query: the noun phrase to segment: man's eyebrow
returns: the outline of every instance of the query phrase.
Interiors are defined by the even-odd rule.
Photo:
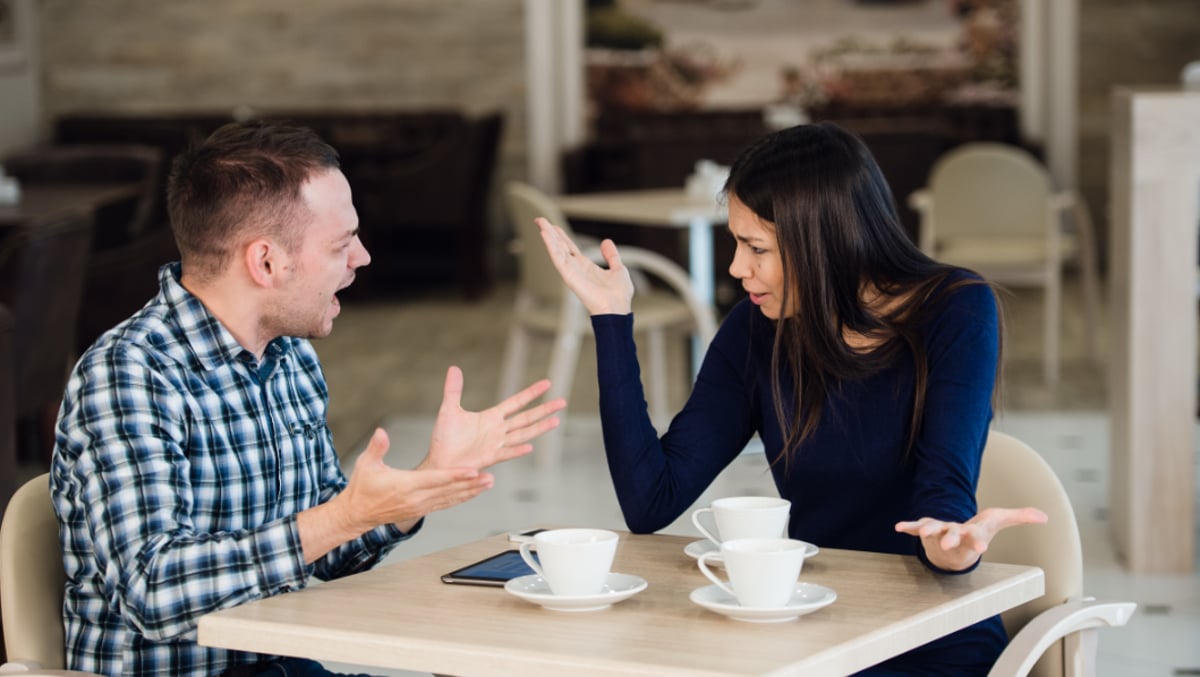
[[[357,226],[355,229],[349,230],[345,232],[339,237],[334,241],[341,242],[345,240],[351,239],[359,234],[360,230]]]

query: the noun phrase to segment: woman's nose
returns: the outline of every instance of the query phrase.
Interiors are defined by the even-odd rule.
[[[731,276],[737,279],[744,279],[746,276],[744,267],[741,262],[741,256],[736,250],[729,266],[729,272]]]

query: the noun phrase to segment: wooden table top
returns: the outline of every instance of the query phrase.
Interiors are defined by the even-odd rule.
[[[848,674],[1042,595],[1044,575],[1039,568],[983,562],[974,572],[959,576],[936,576],[912,557],[828,549],[807,560],[800,579],[834,588],[839,598],[832,605],[790,622],[767,624],[739,622],[691,603],[688,593],[709,583],[683,549],[692,538],[662,535],[633,535],[623,532],[612,571],[640,576],[648,581],[648,589],[603,611],[573,613],[547,610],[495,588],[442,584],[439,575],[514,546],[501,535],[208,615],[200,620],[198,641],[203,645],[364,665],[460,675],[520,674],[525,675],[729,675],[802,674],[812,676]]]
[[[12,205],[0,204],[0,227],[14,227],[81,215],[90,215],[101,207],[118,201],[135,197],[139,194],[142,184],[138,182],[61,183],[53,182],[22,183],[20,202]]]
[[[726,208],[714,200],[692,198],[684,189],[650,189],[644,190],[576,194],[560,196],[554,199],[567,218],[634,224],[638,225],[680,228],[688,227],[697,218],[710,225],[725,223],[728,217]]]

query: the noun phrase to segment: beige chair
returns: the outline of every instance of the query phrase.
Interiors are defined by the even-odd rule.
[[[932,168],[927,187],[910,195],[909,204],[920,213],[920,247],[927,254],[945,262],[975,270],[993,283],[1014,286],[1038,286],[1044,288],[1044,375],[1047,385],[1057,385],[1059,374],[1059,324],[1061,320],[1062,268],[1064,261],[1077,260],[1081,273],[1084,296],[1086,354],[1094,360],[1100,296],[1093,227],[1085,202],[1071,191],[1055,191],[1045,168],[1026,151],[1002,143],[966,143],[943,155]],[[1061,224],[1064,213],[1070,213],[1073,230],[1065,231]]]
[[[520,385],[526,369],[531,339],[538,336],[554,338],[549,373],[553,385],[548,397],[569,396],[583,338],[592,331],[586,309],[566,288],[545,251],[535,219],[542,216],[571,233],[569,223],[552,199],[537,189],[524,183],[510,182],[506,188],[507,209],[517,233],[514,249],[519,258],[519,281],[500,381],[500,397],[511,395]],[[706,346],[717,329],[713,307],[700,301],[692,289],[686,273],[677,264],[662,256],[639,247],[621,246],[621,257],[635,281],[634,313],[635,331],[645,335],[648,355],[643,364],[651,417],[660,428],[668,422],[666,338],[668,331],[677,330],[695,335]],[[538,464],[544,469],[556,467],[561,454],[563,426],[538,441]],[[583,254],[602,262],[598,247],[581,244]],[[657,279],[661,284],[651,285],[649,279]]]
[[[86,677],[93,673],[64,670],[65,650],[62,612],[65,576],[58,536],[58,522],[51,503],[48,474],[43,474],[25,483],[12,497],[0,525],[0,613],[3,619],[4,640],[8,661],[0,666],[0,674],[73,676]]]
[[[1063,487],[1049,465],[1029,446],[1009,435],[992,430],[987,441],[976,495],[979,507],[1038,507],[1050,517],[1046,525],[1026,525],[1003,530],[992,542],[985,556],[986,561],[1038,566],[1045,572],[1045,595],[1001,615],[1012,640],[990,673],[990,677],[1083,677],[1094,674],[1097,628],[1125,625],[1137,605],[1131,602],[1099,602],[1083,596],[1082,548],[1074,512]]]

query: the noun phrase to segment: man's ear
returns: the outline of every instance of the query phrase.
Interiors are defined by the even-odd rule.
[[[243,259],[245,268],[250,279],[257,285],[264,288],[273,288],[279,285],[284,278],[287,264],[285,251],[275,243],[265,238],[257,238],[246,244],[243,250]]]

